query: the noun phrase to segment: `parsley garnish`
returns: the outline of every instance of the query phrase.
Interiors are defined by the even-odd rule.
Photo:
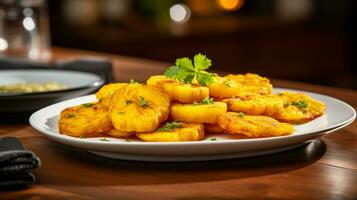
[[[126,103],[127,105],[132,104],[132,100],[126,100]]]
[[[81,139],[85,138],[83,134],[82,134],[78,137]]]
[[[198,82],[201,86],[205,86],[210,84],[213,83],[213,74],[205,71],[206,70],[212,65],[211,60],[204,55],[200,54],[195,55],[192,63],[191,59],[190,59],[186,57],[177,59],[174,66],[170,67],[165,71],[164,75],[168,77],[176,79],[182,81],[186,83],[191,83],[191,85],[194,79],[198,81]]]
[[[66,118],[74,118],[76,115],[73,113],[68,113],[66,116]]]
[[[105,138],[101,138],[100,141],[102,141],[106,142],[111,141]]]
[[[134,80],[134,79],[130,79],[129,84],[131,84],[140,83]]]
[[[94,105],[93,103],[86,103],[82,104],[82,107],[88,108]]]
[[[140,96],[138,100],[138,102],[139,106],[144,107],[144,108],[149,106],[147,101],[141,96]]]
[[[293,101],[295,102],[291,102],[291,105],[295,106],[301,109],[304,109],[308,107],[308,106],[307,102],[303,101]]]
[[[124,140],[127,142],[131,142],[131,140],[129,139]]]
[[[213,141],[217,141],[217,138],[212,138],[209,140]]]
[[[193,104],[196,105],[200,105],[204,104],[208,105],[209,104],[213,104],[214,103],[214,99],[212,98],[206,97],[201,101],[203,102],[198,102],[194,101]]]
[[[180,128],[182,127],[182,123],[181,122],[177,122],[176,121],[172,122],[167,122],[165,125],[158,129],[160,131],[170,131],[176,128]]]

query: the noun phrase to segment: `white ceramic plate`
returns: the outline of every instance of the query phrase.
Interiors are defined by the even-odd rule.
[[[236,157],[242,157],[259,155],[278,152],[291,149],[313,139],[319,138],[325,134],[332,132],[353,122],[356,117],[356,112],[351,106],[337,99],[328,96],[302,91],[286,89],[274,89],[274,93],[284,90],[303,92],[318,100],[322,101],[327,105],[326,114],[310,122],[300,125],[295,126],[295,131],[292,135],[266,138],[244,139],[234,139],[230,136],[225,134],[209,135],[204,141],[184,142],[144,142],[137,140],[132,140],[128,141],[124,139],[106,138],[110,141],[101,141],[100,138],[91,138],[81,139],[59,134],[57,125],[60,111],[68,107],[94,101],[96,100],[94,95],[85,96],[61,102],[42,109],[34,113],[30,118],[30,124],[37,130],[54,141],[88,150],[93,153],[103,156],[122,159],[132,160],[155,161],[183,161],[206,160],[224,159]],[[217,140],[210,140],[215,137]]]

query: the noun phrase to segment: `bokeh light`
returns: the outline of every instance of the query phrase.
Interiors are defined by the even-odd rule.
[[[178,23],[183,23],[188,21],[191,15],[191,11],[186,5],[182,4],[174,4],[170,9],[170,18],[174,21]]]
[[[35,28],[35,24],[34,20],[30,17],[25,17],[23,21],[23,25],[26,30],[31,31]]]
[[[8,47],[8,42],[4,39],[0,37],[0,51],[3,51],[7,49]]]
[[[217,2],[220,8],[224,10],[232,11],[237,10],[243,6],[244,2],[244,0],[217,0]]]

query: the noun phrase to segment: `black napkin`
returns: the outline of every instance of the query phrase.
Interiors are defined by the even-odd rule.
[[[33,184],[35,180],[35,178],[31,172],[31,170],[36,168],[40,166],[40,159],[34,155],[31,151],[25,150],[22,144],[17,138],[13,137],[4,137],[0,139],[0,190],[7,189],[13,189],[27,187]]]
[[[86,72],[97,74],[105,79],[106,83],[113,82],[114,80],[112,71],[113,69],[111,60],[109,59],[93,57],[89,57],[73,60],[59,61],[51,63],[44,63],[27,60],[23,59],[7,58],[2,57],[4,58],[0,58],[0,70],[5,69],[53,69],[70,70]]]

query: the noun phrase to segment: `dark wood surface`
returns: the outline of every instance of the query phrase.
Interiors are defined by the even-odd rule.
[[[38,133],[27,124],[0,124],[0,136],[14,136],[20,138],[24,145],[38,155],[42,161],[42,167],[34,171],[37,181],[33,187],[25,190],[0,192],[0,199],[156,199],[174,199],[178,200],[215,199],[225,200],[236,199],[357,199],[357,123],[355,122],[349,126],[305,146],[285,152],[271,155],[240,159],[236,159],[221,161],[174,163],[157,163],[122,161],[103,158],[92,155],[83,150],[67,146],[51,141]],[[108,56],[113,59],[115,67],[116,80],[125,81],[132,78],[143,82],[149,75],[161,73],[168,64],[154,61],[66,49],[54,48],[54,55],[55,59],[68,59],[87,55]],[[357,108],[357,92],[355,91],[307,84],[280,80],[272,80],[275,86],[308,90],[334,96],[347,102]]]

